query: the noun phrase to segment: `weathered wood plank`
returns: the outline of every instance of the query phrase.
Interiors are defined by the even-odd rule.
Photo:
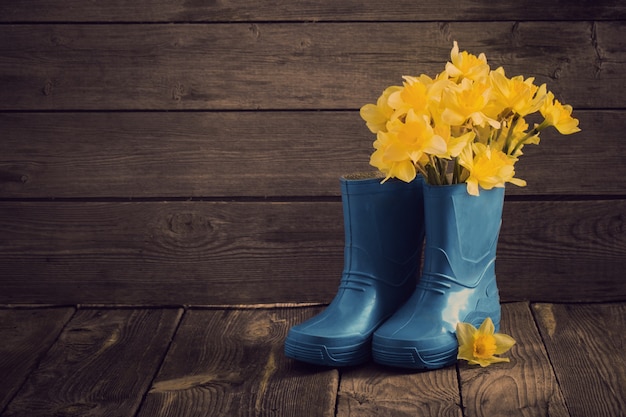
[[[0,129],[4,132],[0,148],[0,196],[5,197],[127,197],[300,196],[339,195],[339,176],[346,173],[373,169],[368,163],[374,138],[356,112],[269,112],[169,113],[142,113],[0,114]]]
[[[626,200],[600,201],[505,202],[502,228],[498,249],[497,270],[503,299],[512,301],[529,300],[563,302],[568,300],[582,302],[586,300],[609,301],[623,300],[626,293],[626,282],[623,278],[626,267],[626,230],[625,226]]]
[[[575,20],[625,19],[626,15],[624,4],[616,0],[595,0],[592,5],[584,2],[570,2],[565,8],[562,2],[554,1],[528,0],[512,2],[434,0],[417,2],[409,0],[398,0],[392,8],[386,3],[373,0],[363,1],[350,0],[339,3],[331,1],[283,1],[267,0],[251,2],[212,2],[177,0],[172,1],[138,0],[131,2],[91,2],[86,4],[77,0],[23,0],[19,2],[0,3],[0,22],[29,21],[48,22],[52,21],[75,22],[160,22],[165,21],[186,22],[225,21],[276,21],[280,20],[299,21],[367,20],[371,21],[388,20],[396,21],[449,20]]]
[[[152,386],[139,413],[139,417],[166,416],[180,417],[203,416],[334,416],[338,379],[338,370],[310,367],[287,359],[282,352],[284,339],[290,326],[317,312],[318,308],[251,310],[189,310],[185,316],[163,365]]]
[[[338,398],[337,417],[374,417],[383,416],[387,417],[406,416],[451,416],[460,417],[462,413],[456,369],[451,367],[431,372],[414,372],[398,370],[372,365],[344,370],[341,376],[341,384]]]
[[[0,110],[90,110],[291,109],[357,109],[376,98],[386,86],[402,83],[401,75],[425,73],[435,75],[442,70],[454,39],[459,40],[461,47],[475,53],[485,52],[494,68],[503,64],[510,75],[535,76],[538,83],[546,82],[561,100],[578,108],[625,108],[626,104],[622,89],[626,81],[626,50],[621,39],[626,36],[626,25],[616,22],[481,22],[479,31],[475,22],[435,23],[359,22],[342,24],[326,23],[185,24],[35,25],[0,25]]]
[[[78,311],[50,350],[3,413],[3,417],[78,415],[102,416],[107,415],[133,416],[138,408],[144,393],[148,390],[151,380],[156,373],[181,315],[181,309],[96,310],[87,309]]]
[[[343,228],[340,202],[111,202],[89,203],[61,202],[6,202],[0,202],[0,235],[10,237],[0,241],[0,274],[3,278],[0,303],[18,303],[236,304],[284,302],[329,302],[335,292],[343,266]],[[623,279],[626,257],[626,237],[624,226],[626,200],[594,201],[507,201],[498,251],[497,271],[502,298],[508,301],[616,301],[626,298],[626,283]]]
[[[46,352],[58,336],[65,324],[70,318],[74,311],[72,307],[62,307],[58,308],[10,309],[0,309],[0,370],[0,413],[23,383],[36,365],[41,356]]]
[[[502,363],[483,368],[469,365],[461,360],[459,365],[460,383],[465,417],[486,416],[569,417],[568,411],[556,378],[554,374],[547,354],[530,312],[528,303],[503,304],[503,315],[501,325],[501,331],[514,337],[517,343],[505,356],[510,358],[510,363]]]
[[[198,304],[254,303],[309,300],[318,301],[319,292],[330,282],[335,286],[341,271],[340,257],[342,252],[341,207],[336,203],[218,203],[209,202],[113,203],[66,204],[10,203],[2,204],[0,234],[13,238],[0,241],[0,275],[4,277],[0,303],[28,299],[73,300],[78,303],[119,303]]]
[[[572,417],[597,416],[623,416],[626,412],[626,359],[624,355],[624,330],[626,326],[626,304],[573,305],[533,304],[533,311],[538,321],[541,333]]]
[[[275,112],[59,113],[0,113],[0,129],[3,133],[0,149],[0,196],[8,198],[189,197],[234,196],[339,196],[338,178],[343,174],[374,169],[368,164],[374,138],[356,112]],[[623,195],[626,188],[626,167],[618,150],[623,139],[614,132],[626,131],[626,113],[622,111],[575,111],[583,131],[573,136],[562,137],[551,130],[544,131],[540,146],[528,146],[517,167],[517,176],[527,180],[528,187],[508,187],[507,195]]]

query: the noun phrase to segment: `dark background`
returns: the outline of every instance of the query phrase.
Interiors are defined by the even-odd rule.
[[[85,303],[162,305],[327,302],[335,292],[343,264],[343,235],[338,176],[367,169],[373,137],[357,113],[362,104],[374,101],[386,86],[401,83],[401,75],[435,74],[443,69],[454,40],[471,53],[485,53],[493,69],[502,64],[509,75],[533,76],[572,107],[583,131],[571,137],[545,131],[539,147],[528,147],[516,170],[529,184],[524,189],[509,185],[498,253],[497,271],[502,299],[558,302],[626,300],[624,272],[626,265],[626,166],[623,161],[626,126],[626,3],[618,1],[520,1],[516,2],[434,1],[363,2],[257,1],[112,1],[36,0],[0,3],[0,304],[44,303],[65,304]]]

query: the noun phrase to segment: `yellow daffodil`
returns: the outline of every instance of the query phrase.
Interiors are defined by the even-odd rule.
[[[505,334],[499,333],[495,333],[495,328],[491,318],[487,317],[477,330],[471,323],[458,323],[456,327],[456,334],[459,345],[457,358],[465,360],[470,364],[485,367],[493,363],[504,362],[509,362],[508,358],[494,356],[505,353],[516,343],[513,338]]]
[[[514,164],[516,159],[507,155],[503,152],[480,143],[473,143],[465,148],[459,156],[459,164],[467,170],[468,176],[465,181],[467,185],[467,190],[469,194],[475,196],[479,195],[479,187],[487,190],[497,187],[504,187],[507,181],[519,186],[526,186],[525,181],[515,178]]]
[[[520,75],[508,79],[502,66],[492,71],[484,53],[477,56],[461,50],[455,40],[444,70],[432,78],[424,74],[417,76],[403,76],[403,86],[392,86],[385,89],[375,104],[367,104],[360,108],[360,114],[370,131],[377,135],[369,163],[385,174],[385,181],[392,177],[411,182],[419,171],[430,185],[467,183],[467,192],[478,196],[480,188],[504,187],[507,182],[522,186],[527,183],[515,177],[514,165],[522,155],[522,149],[527,144],[538,144],[540,131],[552,125],[563,135],[580,131],[578,120],[572,117],[572,107],[560,103],[544,84],[536,86],[532,77],[526,78]],[[537,112],[544,116],[543,122],[530,127],[525,118]]]
[[[484,81],[488,76],[490,69],[484,52],[477,56],[470,54],[467,51],[459,52],[458,42],[454,41],[450,56],[451,58],[451,62],[446,63],[445,70],[450,78],[459,80],[465,78],[475,81]]]
[[[560,133],[566,135],[581,131],[578,127],[579,121],[571,116],[572,111],[572,107],[568,105],[564,105],[554,98],[553,93],[549,92],[543,105],[540,110],[545,119],[544,123],[550,126],[554,126]]]
[[[445,123],[452,125],[464,125],[469,119],[474,125],[483,126],[487,123],[494,128],[500,128],[500,122],[489,117],[483,112],[489,101],[490,95],[490,88],[488,84],[477,84],[468,79],[464,79],[460,84],[451,86],[443,91],[442,101],[440,105],[445,108],[442,114],[442,118]]]
[[[397,134],[398,144],[398,149],[402,149],[413,162],[417,162],[421,159],[423,154],[426,153],[438,156],[442,155],[446,152],[447,148],[445,140],[440,136],[436,134],[433,128],[430,124],[427,115],[419,114],[410,109],[406,116],[405,122],[390,123],[390,130]]]
[[[403,88],[396,91],[389,97],[389,105],[395,110],[390,119],[394,119],[399,118],[407,114],[409,110],[419,113],[427,113],[428,103],[429,105],[427,86],[422,80],[412,77],[405,77]]]
[[[494,98],[493,102],[499,110],[508,109],[522,117],[537,112],[543,104],[547,93],[545,83],[540,87],[533,85],[534,78],[530,78],[524,79],[523,76],[517,76],[510,79],[506,77],[504,69],[501,67],[490,73],[490,77],[494,90]]]
[[[377,140],[374,145],[377,151],[372,156],[370,163],[386,174],[387,178],[395,177],[407,182],[413,180],[417,174],[415,164],[426,163],[428,158],[425,154],[442,155],[447,151],[447,142],[437,134],[429,123],[428,116],[417,114],[410,108],[404,122],[398,119],[391,120],[387,126],[388,132],[379,132]]]
[[[412,181],[417,175],[414,162],[409,158],[404,156],[398,151],[393,149],[394,141],[397,141],[396,135],[392,133],[380,131],[374,144],[375,149],[370,158],[370,164],[378,169],[386,176],[383,182],[391,178],[397,178],[403,181],[408,182]]]
[[[438,155],[439,156],[447,159],[456,158],[462,151],[475,137],[475,132],[469,131],[456,136],[452,134],[452,130],[450,126],[443,124],[437,124],[432,131],[446,142],[446,150],[444,154]]]
[[[389,96],[395,92],[401,90],[401,87],[397,86],[391,86],[384,90],[384,91],[378,99],[376,104],[367,104],[361,107],[360,112],[360,117],[366,121],[366,125],[371,132],[376,134],[378,131],[385,130],[385,127],[394,110],[388,103]]]

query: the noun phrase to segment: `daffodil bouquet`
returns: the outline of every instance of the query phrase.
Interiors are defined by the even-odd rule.
[[[533,79],[521,76],[507,77],[503,67],[491,70],[484,53],[476,56],[465,51],[461,52],[455,40],[451,53],[451,61],[446,63],[444,70],[434,78],[424,75],[403,77],[403,86],[389,86],[378,99],[376,104],[366,104],[359,110],[370,131],[377,135],[370,163],[385,175],[384,181],[394,177],[410,183],[419,172],[430,185],[467,184],[468,194],[479,195],[479,188],[503,187],[508,182],[525,187],[525,181],[515,177],[514,165],[522,154],[523,147],[528,144],[538,144],[540,131],[551,126],[566,135],[580,131],[577,119],[572,117],[572,107],[560,103],[544,84],[536,86]],[[539,112],[544,120],[530,127],[527,117]]]

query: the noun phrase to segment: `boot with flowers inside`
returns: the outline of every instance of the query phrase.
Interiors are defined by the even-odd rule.
[[[477,56],[460,51],[455,41],[448,61],[442,72],[433,78],[425,75],[404,77],[403,85],[388,87],[375,103],[361,107],[361,116],[376,137],[370,163],[385,175],[385,181],[394,178],[409,182],[421,173],[426,183],[424,187],[425,245],[423,270],[413,293],[406,303],[373,334],[372,353],[375,362],[396,367],[419,369],[436,369],[455,363],[458,357],[466,357],[471,348],[464,347],[459,354],[459,340],[472,342],[469,330],[479,326],[488,330],[475,347],[475,363],[486,364],[500,361],[490,356],[503,351],[502,347],[490,344],[485,350],[484,340],[511,340],[500,336],[490,336],[500,325],[500,303],[495,272],[496,250],[503,210],[505,183],[525,186],[525,181],[515,178],[515,166],[525,145],[539,143],[539,132],[548,127],[555,127],[562,135],[579,132],[578,121],[571,116],[572,108],[559,102],[545,85],[535,86],[533,78],[507,77],[503,68],[491,69],[484,54]],[[535,113],[541,123],[528,124]],[[465,329],[457,340],[456,328]]]

